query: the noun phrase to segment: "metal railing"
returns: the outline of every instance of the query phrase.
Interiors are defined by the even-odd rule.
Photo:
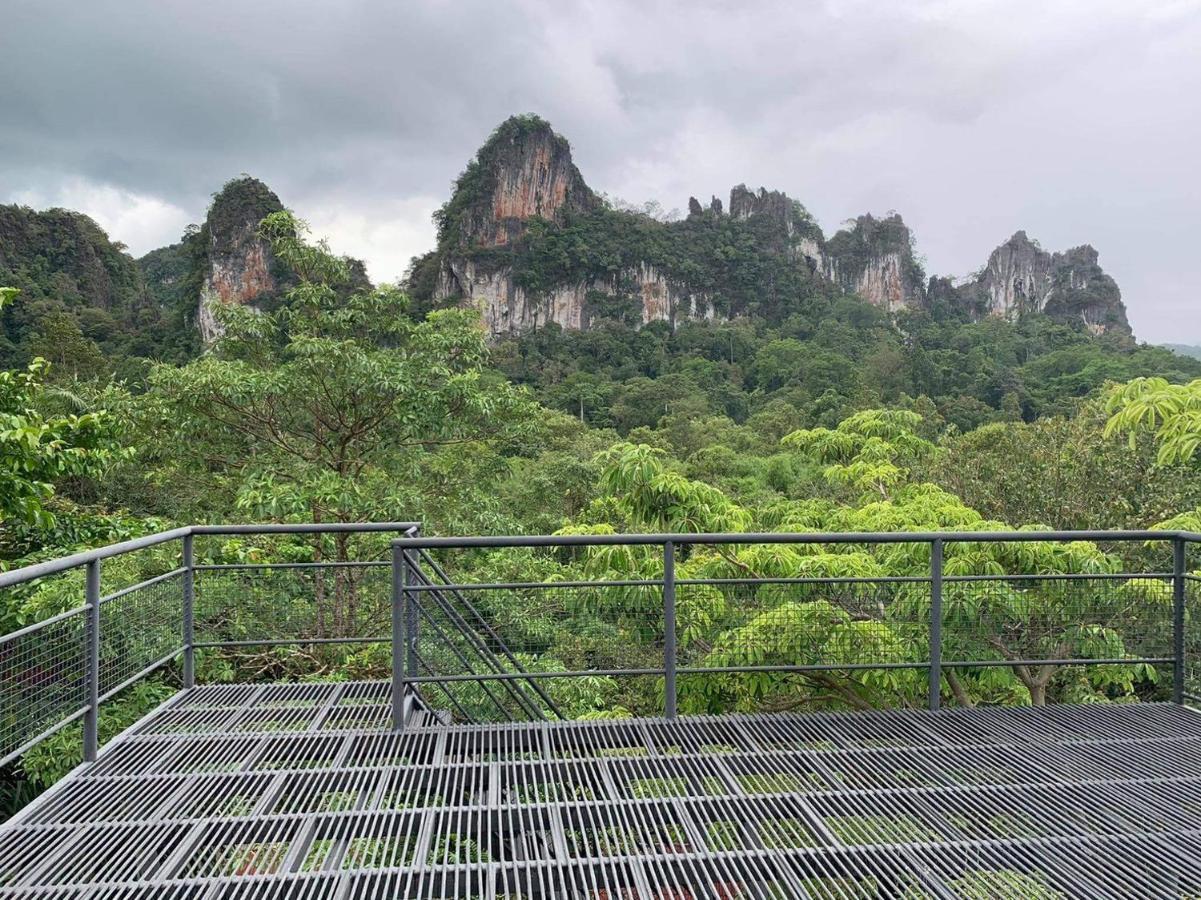
[[[249,561],[213,564],[196,563],[195,539],[311,535],[381,536],[418,533],[419,523],[339,524],[200,525],[183,527],[0,573],[0,588],[11,601],[13,591],[53,588],[69,598],[77,596],[83,603],[0,637],[0,765],[5,765],[73,723],[82,720],[84,761],[95,761],[99,747],[100,706],[148,676],[180,660],[179,681],[186,690],[194,685],[196,649],[288,644],[387,642],[347,632],[279,634],[277,620],[261,623],[273,632],[230,636],[219,628],[246,598],[215,591],[202,616],[197,636],[197,597],[204,594],[204,579],[220,580],[235,574],[299,572],[312,563]],[[140,559],[146,552],[156,556],[144,564],[162,569],[147,576],[136,567],[130,583],[106,591],[105,564]],[[385,543],[377,560],[318,562],[318,569],[388,567]]]
[[[1051,668],[1121,666],[1170,667],[1170,698],[1180,704],[1194,695],[1191,661],[1201,658],[1201,630],[1195,626],[1201,579],[1188,572],[1187,546],[1201,535],[1168,531],[812,534],[672,534],[451,537],[421,537],[418,523],[188,526],[0,574],[0,590],[37,590],[59,577],[84,602],[0,638],[0,765],[76,722],[82,722],[85,761],[98,755],[100,706],[147,676],[178,662],[178,683],[186,690],[196,682],[197,651],[218,650],[227,655],[287,645],[391,646],[373,665],[391,678],[393,727],[402,730],[416,708],[445,720],[531,720],[573,717],[560,689],[566,679],[640,679],[649,684],[630,711],[669,717],[696,710],[697,685],[755,675],[805,677],[835,693],[862,672],[894,672],[911,679],[903,702],[938,709],[960,678],[997,666],[1023,672],[1036,686]],[[687,572],[697,556],[755,546],[840,550],[856,545],[878,555],[893,545],[909,545],[922,554],[923,572],[855,577],[738,572],[701,578]],[[947,560],[973,545],[1100,542],[1163,560],[1136,571],[947,572]],[[641,567],[628,577],[589,578],[569,566],[549,577],[496,581],[470,577],[483,552],[518,548],[540,555],[539,573],[556,557],[615,549],[638,554]],[[1032,606],[1026,620],[1004,620],[988,611],[999,596],[1016,603],[1036,595],[1087,630],[1107,630],[1122,637],[1120,644],[1052,653],[1065,645]],[[197,540],[280,540],[275,559],[227,548],[201,554]],[[299,534],[365,542],[360,552],[324,555],[294,541]],[[802,616],[815,608],[840,625],[838,646]],[[129,570],[128,559],[148,552],[155,565]],[[696,616],[709,616],[710,629],[698,639]],[[768,645],[772,634],[792,634],[792,644]],[[561,633],[532,632],[538,621]],[[970,646],[964,637],[997,639]],[[113,587],[113,568],[127,583]],[[729,707],[719,696],[710,712]]]
[[[492,537],[413,537],[393,542],[396,639],[405,641],[405,650],[397,649],[395,697],[415,688],[542,682],[587,677],[658,679],[659,705],[650,713],[673,718],[679,714],[682,681],[695,685],[704,677],[763,674],[821,677],[832,672],[843,678],[868,671],[926,672],[921,705],[937,711],[965,675],[999,667],[1018,673],[1029,685],[1031,703],[1043,704],[1053,673],[1066,667],[1171,667],[1169,698],[1178,704],[1192,698],[1197,687],[1187,664],[1201,652],[1201,628],[1189,641],[1200,581],[1187,570],[1187,547],[1201,538],[1189,532],[1142,531],[966,532],[555,535]],[[442,636],[421,631],[428,592],[409,575],[417,555],[445,557],[443,573],[463,568],[468,577],[446,576],[438,591],[476,598],[479,607],[499,612],[507,605],[548,610],[570,631],[573,606],[588,605],[590,615],[614,620],[613,637],[628,651],[620,666],[592,659],[586,668],[554,660],[552,664],[518,672],[456,670],[442,649]],[[756,545],[847,551],[852,544],[877,552],[890,545],[919,545],[929,562],[922,574],[859,577],[678,577],[677,556]],[[962,563],[947,573],[947,555],[973,546],[1095,542],[1163,558],[1163,564],[1132,571],[1037,571],[965,572]],[[643,551],[639,573],[626,578],[492,582],[471,579],[471,553],[519,548],[546,555],[619,548]],[[780,612],[789,600],[822,601],[856,627],[862,645],[829,660],[799,652],[790,660],[768,650],[772,630],[805,630],[806,622]],[[742,653],[720,653],[683,645],[681,616],[703,591],[718,592],[731,610],[723,627],[728,641],[759,641],[763,647],[734,647]],[[555,656],[546,639],[523,635],[524,622],[491,623],[498,643],[533,660]],[[989,611],[1002,593],[1019,609],[1035,600],[1056,608],[1059,624],[1042,621],[1038,607],[1007,617]],[[886,632],[901,635],[909,653],[884,653],[872,643]],[[990,652],[964,655],[965,638],[975,639]],[[979,620],[964,619],[975,608]]]

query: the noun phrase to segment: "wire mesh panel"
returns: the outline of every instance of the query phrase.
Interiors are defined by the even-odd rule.
[[[423,677],[481,675],[480,681],[448,681],[422,689],[427,702],[463,721],[505,721],[558,716],[557,697],[570,705],[574,694],[597,687],[589,673],[662,671],[664,667],[665,620],[661,585],[598,584],[561,586],[549,583],[523,587],[487,588],[470,585],[452,589],[419,589],[409,592],[415,606],[417,675]],[[563,673],[576,672],[574,684],[554,678],[539,679],[536,673]],[[656,699],[646,713],[662,709],[661,699]]]
[[[682,541],[677,569],[694,575],[673,579],[674,645],[666,639],[665,545],[586,542],[531,553],[525,548],[498,552],[484,567],[468,557],[466,572],[501,572],[514,581],[499,585],[465,583],[414,592],[420,606],[419,675],[538,671],[661,674],[674,662],[678,708],[685,713],[783,710],[802,706],[872,708],[900,705],[1069,702],[1168,695],[1167,667],[1174,656],[1172,576],[1107,573],[1117,562],[1092,545],[1049,537],[1032,553],[1029,544],[994,542],[987,553],[964,536],[902,543],[862,541],[797,552],[787,539],[759,543],[750,536],[741,553]],[[506,718],[520,718],[522,702],[487,696],[478,686],[450,688],[464,694],[459,706],[500,710]],[[624,695],[610,704],[643,715],[656,710]],[[881,574],[829,575],[855,569]],[[934,544],[940,544],[936,588]],[[1015,567],[1013,574],[994,574],[1004,565]]]
[[[179,651],[182,646],[183,573],[175,573],[109,596],[100,605],[100,693],[104,694],[115,689],[143,671]]]
[[[949,578],[942,588],[942,662],[952,701],[969,692],[987,702],[1008,702],[1028,698],[1032,703],[1073,702],[1131,692],[1135,680],[1151,688],[1162,680],[1166,692],[1173,649],[1173,604],[1171,579],[1162,577],[1077,575],[1037,576],[1021,575],[969,579]],[[971,663],[991,663],[994,669],[989,673]]]
[[[919,581],[848,579],[781,579],[710,584],[684,582],[677,586],[677,632],[680,670],[707,669],[749,670],[746,674],[684,674],[680,682],[682,710],[693,712],[718,712],[746,708],[756,695],[765,698],[786,684],[797,699],[855,692],[864,682],[865,670],[924,665],[929,656],[930,627],[927,613],[916,600],[929,586]],[[922,689],[922,674],[913,671],[893,673],[894,700],[902,700]],[[787,676],[778,671],[790,666],[811,671]]]
[[[1184,584],[1185,600],[1183,641],[1184,647],[1184,690],[1187,697],[1193,702],[1201,702],[1201,576],[1187,575]]]
[[[86,701],[85,649],[87,632],[87,616],[82,609],[0,639],[0,757],[9,755],[46,730],[81,711]]]
[[[388,638],[391,623],[391,578],[389,565],[370,562],[341,564],[251,565],[200,567],[196,574],[195,633],[197,642],[221,642],[358,638]]]
[[[1172,655],[1172,586],[1170,578],[1087,576],[1040,577],[1022,574],[967,581],[949,579],[943,590],[943,652],[946,659],[967,661],[994,659],[1063,659],[1164,657]]]

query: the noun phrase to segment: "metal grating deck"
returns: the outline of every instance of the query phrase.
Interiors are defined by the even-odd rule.
[[[1146,705],[708,718],[412,728],[405,735],[388,734],[388,685],[381,683],[201,687],[183,693],[111,744],[89,770],[77,772],[0,830],[0,895],[18,897],[524,898],[679,900],[769,898],[1195,897],[1201,895],[1201,714],[1172,705]]]

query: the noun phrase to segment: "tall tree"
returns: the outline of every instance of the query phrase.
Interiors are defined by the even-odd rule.
[[[6,543],[12,544],[15,530],[48,528],[54,524],[54,517],[45,504],[54,494],[56,481],[73,476],[79,477],[98,474],[116,453],[116,435],[113,421],[103,412],[61,415],[47,414],[39,406],[50,364],[39,356],[24,371],[0,371],[0,525]],[[17,290],[0,287],[0,309],[16,296]]]
[[[205,356],[183,367],[157,366],[150,375],[150,392],[134,406],[156,436],[147,458],[183,479],[200,472],[233,490],[238,510],[259,516],[321,523],[411,518],[416,515],[414,482],[423,455],[452,447],[466,455],[481,444],[512,435],[530,421],[531,403],[523,392],[484,373],[485,343],[473,313],[461,310],[438,310],[419,322],[408,315],[408,297],[394,287],[354,291],[346,262],[305,238],[305,226],[285,211],[264,218],[259,231],[299,278],[274,312],[221,306],[214,309],[224,333]],[[345,559],[346,538],[335,539],[335,553]],[[338,605],[350,596],[337,581]]]

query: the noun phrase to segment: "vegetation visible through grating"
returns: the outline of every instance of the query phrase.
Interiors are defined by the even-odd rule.
[[[74,897],[103,881],[115,897],[192,896],[197,887],[228,885],[235,895],[311,896],[611,900],[615,898],[995,897],[1052,898],[1109,896],[1176,897],[1201,894],[1201,714],[1168,704],[793,715],[479,726],[424,724],[399,735],[372,727],[325,729],[321,710],[384,708],[387,692],[365,683],[203,687],[185,693],[111,745],[94,767],[72,777],[0,832],[3,896]],[[274,728],[277,721],[302,722],[304,727]]]

